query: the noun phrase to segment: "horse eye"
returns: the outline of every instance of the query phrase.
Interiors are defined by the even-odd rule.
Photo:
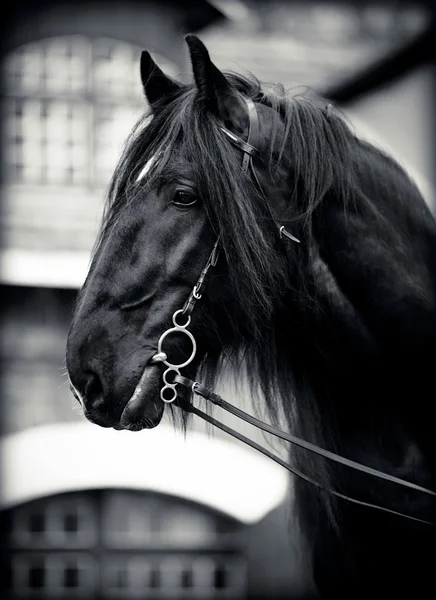
[[[198,201],[198,197],[193,191],[185,190],[177,190],[174,195],[173,204],[178,206],[186,207],[194,205]]]

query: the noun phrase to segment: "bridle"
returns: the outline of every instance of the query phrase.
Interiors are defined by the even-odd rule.
[[[201,298],[204,292],[205,282],[211,268],[216,265],[219,255],[219,237],[215,243],[204,267],[183,308],[176,310],[172,317],[173,326],[165,331],[159,338],[157,352],[151,359],[151,364],[163,363],[167,368],[163,374],[163,386],[160,392],[160,397],[164,403],[173,403],[178,397],[177,386],[181,385],[244,421],[285,441],[342,465],[389,482],[436,497],[436,492],[413,483],[388,474],[336,454],[263,422],[227,402],[220,396],[200,383],[183,376],[179,371],[194,360],[197,350],[196,340],[188,328],[191,322],[191,316],[196,304]],[[189,400],[176,404],[185,411],[195,415],[255,449],[307,482],[335,496],[361,506],[372,508],[431,526],[436,526],[436,523],[417,518],[394,510],[347,496],[335,490],[325,488],[318,482],[295,468],[259,444],[227,426],[199,409]],[[258,114],[254,103],[251,99],[243,97],[247,106],[249,121],[249,128],[247,142],[224,127],[220,129],[229,139],[231,143],[243,152],[241,169],[246,175],[250,172],[259,188],[262,189],[253,164],[253,156],[258,155],[257,145],[259,140],[259,123]],[[192,351],[189,357],[181,363],[171,363],[163,349],[163,341],[172,334],[183,334],[191,341]],[[284,226],[278,224],[278,235],[299,243],[299,240],[286,230]],[[185,322],[178,322],[184,318]]]

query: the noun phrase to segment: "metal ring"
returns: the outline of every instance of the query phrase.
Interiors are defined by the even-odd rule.
[[[197,347],[195,339],[191,332],[183,328],[176,326],[176,327],[169,329],[162,334],[158,342],[158,352],[162,352],[162,344],[165,338],[171,333],[177,332],[178,333],[184,333],[191,340],[193,347],[192,353],[188,359],[184,362],[179,364],[175,364],[168,361],[168,359],[163,362],[166,366],[175,369],[179,369],[184,367],[191,363],[195,356],[196,355]]]
[[[196,388],[200,385],[199,382],[195,381],[192,383],[191,390],[193,394],[197,393],[196,390]]]
[[[177,397],[177,391],[175,385],[166,385],[161,389],[160,393],[160,397],[162,401],[166,403],[170,403],[174,402]],[[173,396],[169,399],[168,399],[164,397],[164,393],[166,389],[172,390]]]
[[[191,321],[191,318],[188,314],[187,321],[184,325],[177,324],[177,318],[176,320],[177,315],[185,313],[183,309],[178,309],[173,315],[172,319],[175,326],[176,327],[182,329],[184,329],[189,326]]]
[[[167,380],[167,374],[170,374],[168,373],[173,372],[177,374],[178,375],[180,375],[180,373],[178,369],[170,367],[163,373],[163,380],[167,387],[168,386],[175,386],[177,382],[173,381],[172,382]]]

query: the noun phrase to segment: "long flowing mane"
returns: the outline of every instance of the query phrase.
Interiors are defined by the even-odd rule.
[[[185,86],[168,103],[156,108],[152,118],[146,114],[137,124],[128,141],[110,186],[102,231],[96,246],[96,251],[124,208],[138,196],[145,197],[146,186],[157,180],[167,181],[178,173],[174,153],[192,165],[211,225],[220,241],[235,294],[234,300],[246,318],[244,324],[235,322],[232,311],[228,313],[228,327],[236,332],[244,328],[244,347],[236,352],[230,343],[219,356],[210,351],[201,365],[202,378],[211,386],[226,360],[245,368],[257,406],[267,405],[271,421],[276,423],[283,412],[291,431],[321,446],[336,451],[338,442],[333,412],[315,402],[318,389],[323,385],[321,376],[315,384],[304,366],[316,352],[318,362],[331,359],[324,352],[323,341],[335,344],[335,320],[321,332],[315,331],[313,323],[320,322],[329,306],[328,293],[339,295],[335,281],[325,270],[314,233],[314,224],[322,226],[323,205],[333,202],[339,203],[346,215],[349,205],[358,197],[362,202],[371,192],[396,198],[419,193],[392,159],[357,138],[340,112],[329,108],[325,100],[308,90],[288,91],[277,85],[264,90],[256,78],[227,73],[227,77],[239,91],[256,102],[271,107],[281,116],[281,123],[269,135],[270,150],[269,173],[272,181],[280,175],[279,165],[286,163],[290,196],[282,222],[302,240],[301,244],[284,247],[271,244],[271,233],[276,226],[268,201],[248,176],[243,175],[227,139],[220,128],[221,123],[205,107],[194,86]],[[294,460],[326,487],[337,487],[336,477],[325,460],[294,452]],[[148,177],[138,183],[137,178],[146,163],[157,157]],[[343,297],[344,311],[358,320],[352,306]],[[334,505],[331,497],[323,497],[334,522]],[[219,336],[221,324],[207,322]],[[373,342],[368,332],[366,352]],[[316,283],[324,278],[325,286],[321,289]],[[300,331],[307,331],[306,345]],[[373,218],[386,219],[380,212]]]

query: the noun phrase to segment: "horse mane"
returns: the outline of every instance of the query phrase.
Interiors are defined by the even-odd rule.
[[[268,202],[259,191],[249,175],[243,176],[227,139],[220,128],[221,123],[211,114],[196,94],[196,89],[193,85],[184,87],[170,103],[156,109],[152,118],[147,113],[138,121],[126,143],[123,154],[115,170],[110,186],[104,212],[103,226],[94,250],[95,254],[108,230],[116,221],[127,203],[135,202],[138,196],[144,197],[145,188],[156,179],[168,180],[168,164],[171,160],[175,140],[182,139],[183,158],[195,166],[199,190],[215,233],[221,237],[222,248],[227,258],[232,281],[238,282],[240,293],[251,301],[245,305],[251,325],[256,329],[273,313],[276,293],[280,284],[287,283],[283,279],[283,263],[276,248],[271,243],[271,234],[275,226]],[[269,93],[262,90],[260,82],[253,76],[225,73],[237,90],[256,101],[270,107],[281,115],[283,125],[270,132],[270,174],[273,180],[284,155],[291,157],[292,173],[288,174],[292,186],[288,208],[281,222],[299,230],[304,238],[306,247],[311,244],[311,216],[328,191],[346,202],[349,190],[348,179],[352,168],[349,148],[354,138],[344,120],[337,111],[328,114],[325,101],[309,90],[294,94],[287,93],[281,85],[271,86]],[[136,178],[146,162],[161,152],[160,158],[150,177],[136,186]],[[278,138],[281,150],[276,152]]]
[[[318,249],[311,225],[316,209],[333,198],[342,204],[344,212],[359,190],[361,156],[368,158],[367,146],[358,140],[340,112],[328,108],[326,101],[307,89],[288,91],[278,84],[264,89],[255,77],[226,73],[229,80],[240,92],[261,105],[270,107],[281,116],[280,126],[269,132],[269,167],[271,179],[278,177],[286,163],[290,192],[288,205],[281,221],[302,240],[302,244],[278,244],[277,225],[268,202],[249,175],[244,175],[218,119],[208,111],[193,85],[184,86],[169,103],[163,102],[153,110],[153,118],[147,114],[139,120],[128,140],[110,185],[101,233],[94,249],[94,255],[107,234],[120,217],[126,205],[144,200],[148,186],[155,180],[166,180],[186,159],[195,170],[198,187],[214,233],[219,236],[240,314],[244,314],[245,322],[237,349],[229,345],[220,356],[209,351],[201,366],[201,376],[207,385],[213,385],[226,360],[245,368],[258,413],[264,403],[271,419],[276,425],[283,413],[292,431],[321,446],[335,450],[334,424],[318,406],[312,385],[304,373],[295,375],[289,353],[290,340],[283,335],[283,321],[291,318],[293,305],[305,306],[299,314],[315,320],[323,312],[307,267]],[[296,462],[302,464],[306,473],[313,476],[324,486],[334,488],[333,476],[327,461],[295,453]],[[137,178],[146,161],[159,156],[148,177],[138,183]],[[242,323],[235,321],[232,311],[228,311],[228,327],[238,333]],[[334,523],[333,498],[324,496],[331,518]],[[207,321],[208,327],[215,327],[218,336],[221,324]],[[395,170],[395,162],[385,157],[386,164]],[[174,162],[174,148],[179,155]],[[288,304],[277,299],[286,297]],[[218,298],[221,307],[227,304]]]

